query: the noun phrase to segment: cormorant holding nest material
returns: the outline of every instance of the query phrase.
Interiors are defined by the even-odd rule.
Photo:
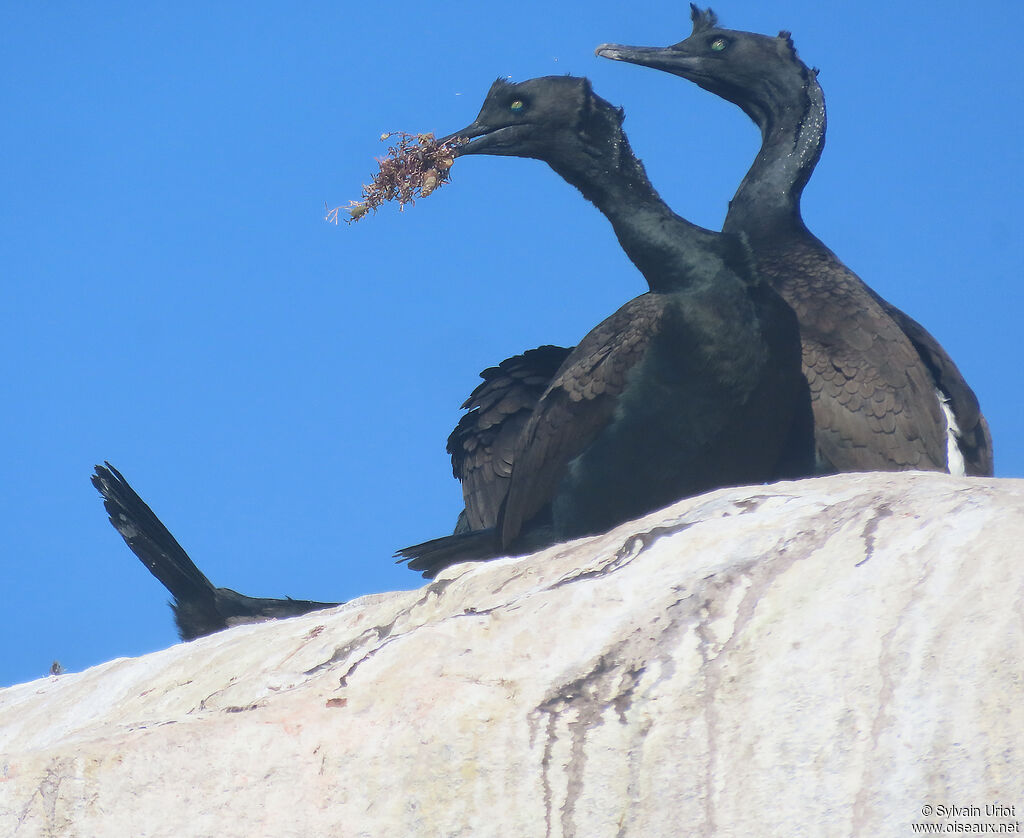
[[[799,330],[792,310],[756,272],[749,251],[739,237],[705,230],[675,215],[657,195],[622,131],[623,112],[594,94],[586,78],[543,77],[517,84],[495,81],[475,122],[453,135],[470,139],[455,152],[540,158],[577,189],[609,219],[623,248],[646,279],[651,290],[629,302],[587,334],[557,370],[518,437],[508,491],[493,528],[445,537],[398,551],[411,567],[429,576],[457,561],[485,559],[602,531],[678,499],[715,488],[810,474],[813,470],[813,444],[808,390],[800,370]]]

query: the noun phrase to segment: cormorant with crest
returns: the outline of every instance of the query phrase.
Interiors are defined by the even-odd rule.
[[[800,210],[800,196],[821,154],[826,128],[824,97],[816,74],[799,59],[788,31],[773,37],[719,28],[716,14],[691,4],[692,34],[682,42],[663,48],[601,44],[597,55],[662,70],[691,81],[742,108],[761,130],[762,146],[730,205],[722,231],[747,237],[761,273],[797,312],[803,345],[803,362],[813,401],[818,465],[821,472],[918,469],[991,476],[993,468],[991,436],[975,395],[947,353],[924,327],[876,294],[805,227]]]
[[[758,274],[741,238],[700,228],[675,215],[657,195],[622,131],[623,112],[596,95],[587,79],[562,76],[493,84],[474,123],[452,135],[471,140],[455,153],[529,157],[543,160],[606,215],[626,253],[646,279],[651,291],[630,301],[588,333],[558,368],[521,432],[515,447],[508,489],[494,528],[439,538],[398,552],[428,577],[455,561],[492,558],[602,531],[678,499],[715,488],[807,475],[814,469],[809,394],[801,372],[798,327],[792,310]]]
[[[196,566],[176,540],[114,466],[96,466],[91,482],[101,495],[111,523],[138,558],[175,598],[171,605],[180,638],[190,640],[236,625],[294,616],[340,604],[288,599],[253,598],[227,588],[215,588]]]

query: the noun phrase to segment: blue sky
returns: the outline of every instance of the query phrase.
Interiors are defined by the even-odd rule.
[[[7,3],[0,7],[0,98],[3,102],[0,267],[6,289],[0,342],[7,364],[0,434],[5,446],[0,519],[6,635],[0,660],[0,686],[43,676],[56,657],[70,670],[165,647],[177,640],[165,593],[112,530],[88,478],[94,464],[108,458],[132,482],[214,583],[256,595],[338,600],[421,584],[418,576],[391,562],[393,549],[450,531],[461,502],[443,445],[481,369],[538,343],[571,343],[644,287],[599,213],[541,163],[474,156],[455,164],[453,183],[401,214],[392,206],[351,227],[326,225],[322,208],[355,198],[375,167],[384,130],[451,132],[471,121],[495,76],[590,75],[599,94],[627,110],[626,131],[661,195],[683,216],[714,229],[759,145],[757,130],[738,109],[677,78],[592,57],[598,42],[669,44],[689,34],[687,6],[681,2],[446,3],[396,3]],[[1019,40],[1024,31],[1024,6],[1017,2],[939,2],[873,6],[735,0],[715,6],[725,26],[771,33],[789,28],[805,62],[820,67],[829,115],[828,145],[804,197],[807,225],[875,289],[926,325],[951,353],[978,394],[993,429],[998,476],[1024,477],[1020,384],[1022,167]]]

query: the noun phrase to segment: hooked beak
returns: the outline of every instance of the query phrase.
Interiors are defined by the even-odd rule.
[[[485,131],[475,122],[462,129],[440,138],[435,141],[438,145],[459,140],[471,140],[482,135]],[[454,150],[455,157],[464,153],[465,146],[463,145]]]
[[[613,60],[631,63],[685,76],[698,68],[697,58],[688,55],[676,47],[650,47],[613,44],[601,44],[595,50],[595,55]]]
[[[455,157],[473,154],[502,154],[517,135],[519,126],[508,126],[496,128],[492,128],[475,121],[462,129],[437,140],[439,144],[457,139],[470,141],[454,148]]]

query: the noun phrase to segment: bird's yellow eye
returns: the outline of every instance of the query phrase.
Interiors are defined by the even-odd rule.
[[[510,110],[514,113],[521,113],[525,106],[523,101],[519,100],[515,100],[509,105]]]
[[[711,42],[710,46],[712,50],[717,51],[722,51],[726,49],[728,42],[723,38],[716,38]]]

